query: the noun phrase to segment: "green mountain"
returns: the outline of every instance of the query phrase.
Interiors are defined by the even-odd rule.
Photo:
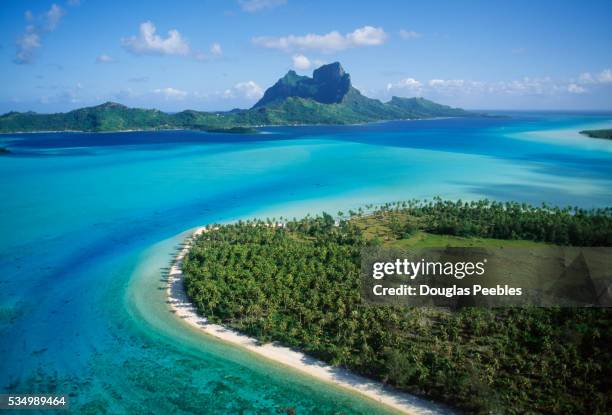
[[[264,96],[255,104],[253,108],[264,107],[281,101],[290,97],[296,97],[310,99],[317,102],[325,104],[341,103],[343,99],[352,87],[351,82],[350,75],[346,73],[338,62],[322,66],[314,71],[312,78],[298,75],[293,71],[289,71],[284,77],[280,79],[271,87],[266,90]]]
[[[11,112],[0,116],[0,131],[6,132],[15,131],[111,131],[137,129],[151,129],[172,128],[174,122],[172,116],[157,110],[153,110],[130,108],[116,103],[108,102],[101,105],[74,110],[66,113],[44,114],[39,114],[32,112],[21,113],[17,112]]]
[[[460,109],[438,104],[423,98],[406,98],[394,97],[387,103],[366,97],[352,86],[350,75],[344,71],[340,63],[336,62],[321,67],[315,70],[312,78],[298,75],[294,71],[290,71],[265,92],[260,101],[255,104],[251,110],[265,108],[271,124],[288,124],[301,123],[336,124],[359,123],[384,120],[441,117],[474,116],[475,114]]]
[[[191,129],[234,132],[249,131],[249,127],[269,125],[324,124],[349,124],[388,120],[415,119],[438,117],[465,117],[478,115],[464,110],[443,105],[421,98],[406,98],[394,97],[387,103],[366,97],[352,86],[350,75],[336,62],[316,68],[312,77],[302,76],[290,71],[265,92],[262,98],[250,109],[225,112],[205,112],[189,110],[171,114],[152,109],[129,108],[118,103],[108,102],[101,105],[79,109],[65,113],[46,114],[10,112],[0,116],[0,132],[73,131],[90,131],[95,132],[129,130]]]

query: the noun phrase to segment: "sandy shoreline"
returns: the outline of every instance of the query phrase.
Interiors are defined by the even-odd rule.
[[[183,286],[183,275],[181,269],[182,261],[191,246],[194,238],[207,230],[204,226],[194,231],[185,241],[184,245],[175,258],[168,275],[167,294],[169,306],[175,315],[191,326],[205,333],[227,342],[244,348],[258,355],[287,366],[321,380],[326,381],[358,393],[396,410],[402,413],[411,414],[444,414],[453,412],[445,407],[414,396],[385,387],[381,384],[352,373],[344,369],[333,367],[323,362],[286,347],[270,343],[261,345],[254,339],[219,325],[209,323],[206,318],[198,315],[196,309],[189,301]]]

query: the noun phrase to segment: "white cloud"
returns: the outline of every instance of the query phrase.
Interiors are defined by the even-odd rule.
[[[245,98],[252,99],[258,99],[262,97],[264,92],[261,86],[253,81],[248,81],[246,82],[242,82],[235,85],[234,88],[237,91],[243,94]]]
[[[497,83],[491,84],[489,88],[492,92],[500,92],[513,95],[544,95],[558,92],[562,88],[549,77],[539,78],[524,77],[524,78],[507,82],[502,81]]]
[[[376,28],[371,26],[366,26],[357,29],[346,36],[349,43],[355,46],[374,46],[383,44],[387,40],[387,35],[381,27]]]
[[[46,25],[47,30],[51,31],[55,30],[61,19],[65,13],[64,13],[63,9],[55,4],[52,4],[51,8],[45,13],[45,17]]]
[[[611,73],[605,70],[595,76],[587,73],[582,74],[577,82],[571,79],[557,80],[550,77],[533,78],[529,77],[506,81],[480,81],[457,79],[432,79],[426,82],[411,78],[406,78],[393,83],[388,83],[386,89],[387,93],[395,93],[408,92],[413,94],[455,96],[469,94],[482,95],[487,94],[517,96],[530,96],[534,95],[549,96],[560,94],[581,94],[589,92],[584,85],[589,84],[603,84],[611,81],[606,81]]]
[[[165,87],[167,88],[156,89],[152,91],[156,94],[162,95],[167,100],[181,100],[188,96],[188,92],[184,91],[170,87]]]
[[[586,72],[577,77],[572,78],[526,77],[511,80],[491,81],[484,81],[460,79],[447,79],[437,78],[426,80],[414,78],[405,78],[387,84],[385,89],[373,92],[374,95],[384,99],[392,95],[409,96],[425,96],[434,99],[460,98],[464,100],[487,96],[505,97],[509,98],[528,97],[532,99],[559,99],[564,96],[595,93],[597,87],[601,90],[609,88],[612,84],[612,69],[605,69],[600,72],[590,73]]]
[[[96,63],[114,63],[115,61],[115,59],[110,56],[106,54],[100,54],[96,59]]]
[[[523,95],[548,95],[553,94],[567,90],[567,86],[560,82],[555,81],[549,77],[539,78],[523,77],[525,78],[507,81],[498,81],[488,82],[468,80],[454,79],[445,80],[443,79],[431,79],[428,84],[432,91],[445,95],[470,94],[488,94]]]
[[[221,56],[223,53],[221,45],[218,43],[213,43],[210,48],[210,53],[214,56]]]
[[[600,84],[612,83],[612,69],[604,69],[598,74],[592,74],[589,72],[582,73],[578,78],[578,82],[581,84],[593,84],[602,83]]]
[[[208,61],[212,59],[221,57],[223,54],[223,49],[219,43],[216,42],[211,45],[209,49],[209,54],[199,50],[194,50],[192,54],[194,59],[201,61]]]
[[[418,38],[422,36],[423,35],[413,30],[409,30],[401,29],[399,32],[400,37],[403,39],[414,39]]]
[[[422,86],[421,82],[413,78],[406,78],[394,83],[387,83],[387,91],[390,91],[394,89],[406,89],[415,91],[419,91]]]
[[[190,53],[190,48],[187,42],[176,29],[169,30],[166,39],[156,34],[156,27],[151,21],[147,21],[140,24],[139,35],[122,39],[122,44],[126,50],[138,55],[146,54],[155,55],[186,55]]]
[[[17,50],[14,62],[20,64],[25,64],[32,63],[35,56],[36,50],[42,47],[42,34],[54,31],[57,27],[65,13],[62,8],[53,3],[48,11],[39,16],[35,16],[30,10],[26,11],[24,15],[28,24],[23,35],[18,38],[16,42]]]
[[[292,57],[293,63],[293,67],[297,70],[305,70],[309,69],[312,65],[312,63],[307,57],[302,54],[297,54]]]
[[[253,81],[246,81],[238,83],[231,88],[224,91],[221,95],[224,98],[229,99],[233,99],[237,97],[237,96],[251,100],[258,99],[262,97],[264,92],[262,87]]]
[[[612,81],[612,69],[604,69],[598,76],[598,78],[597,78],[600,83],[611,83]]]
[[[587,90],[583,87],[573,83],[568,85],[567,90],[568,92],[576,94],[581,94],[587,92]]]
[[[453,88],[460,87],[464,86],[465,82],[464,80],[447,80],[437,79],[433,79],[428,82],[429,86],[437,88]]]
[[[267,48],[281,50],[287,52],[291,52],[297,50],[317,50],[326,53],[334,52],[356,47],[367,46],[375,46],[384,44],[388,37],[382,27],[365,26],[343,35],[337,31],[333,31],[323,35],[315,34],[307,34],[303,36],[299,36],[291,35],[283,37],[271,37],[267,36],[255,37],[251,40],[255,45]]]
[[[265,9],[277,7],[286,4],[286,0],[239,0],[238,2],[240,6],[243,11],[251,13],[260,11]]]
[[[17,52],[15,60],[18,63],[23,64],[30,63],[33,61],[35,50],[41,47],[41,42],[40,35],[35,32],[27,32],[17,39]]]

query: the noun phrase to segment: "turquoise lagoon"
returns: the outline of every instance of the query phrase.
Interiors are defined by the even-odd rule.
[[[491,199],[589,207],[612,206],[612,142],[576,136],[576,130],[612,125],[612,114],[505,113],[496,118],[456,119],[378,123],[359,126],[263,128],[259,135],[231,135],[178,131],[91,134],[59,133],[0,136],[0,144],[13,152],[0,158],[0,384],[3,393],[62,393],[71,395],[71,413],[214,413],[275,414],[293,406],[300,413],[384,414],[387,410],[370,400],[317,381],[191,330],[170,313],[165,305],[162,275],[186,230],[202,224],[255,217],[292,217],[312,213],[345,211],[371,204],[412,198]]]

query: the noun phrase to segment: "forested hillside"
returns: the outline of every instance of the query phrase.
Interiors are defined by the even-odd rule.
[[[412,202],[386,205],[366,215],[362,211],[349,212],[350,219],[342,220],[337,227],[331,215],[290,221],[282,228],[263,222],[243,222],[218,226],[198,238],[183,265],[187,293],[204,316],[266,342],[275,341],[298,348],[331,364],[345,367],[403,390],[433,398],[473,413],[610,413],[612,366],[612,312],[606,308],[465,308],[454,311],[440,309],[366,305],[360,294],[359,268],[361,248],[367,245],[460,246],[528,246],[546,243],[585,246],[612,246],[612,210],[562,209],[483,201],[468,203],[437,201],[430,203]]]

